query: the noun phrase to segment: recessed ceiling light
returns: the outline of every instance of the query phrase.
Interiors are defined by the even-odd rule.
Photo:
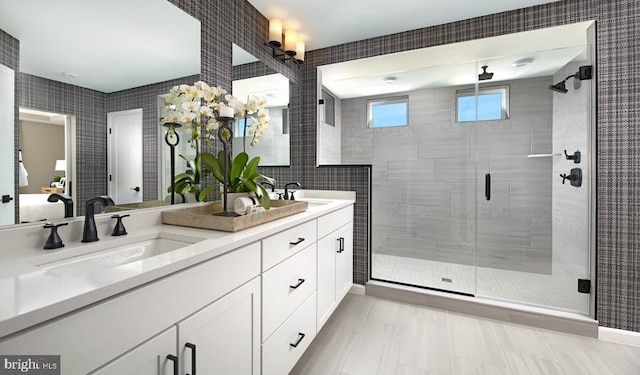
[[[76,78],[79,76],[75,73],[67,72],[63,72],[62,75],[69,78]]]
[[[397,77],[389,76],[391,77],[385,77],[383,80],[384,82],[388,84],[392,84],[396,82],[397,81]]]
[[[532,58],[525,58],[516,61],[512,63],[512,66],[517,68],[524,67],[532,63],[535,60]]]

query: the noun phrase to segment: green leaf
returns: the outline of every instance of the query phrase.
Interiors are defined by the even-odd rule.
[[[260,157],[254,157],[249,162],[245,170],[245,176],[254,175],[256,172],[260,161]]]
[[[239,178],[245,168],[246,165],[248,160],[248,156],[245,152],[241,152],[234,158],[231,169],[230,175],[230,179],[233,180]]]
[[[271,206],[271,200],[267,191],[262,185],[258,185],[258,191],[259,191],[261,195],[258,195],[258,199],[259,201],[263,206],[266,210],[269,210]]]
[[[179,182],[181,183],[176,183],[175,188],[176,193],[183,194],[184,194],[190,191],[191,185],[184,182]]]
[[[201,156],[202,161],[206,169],[210,171],[217,180],[222,182],[224,179],[222,169],[219,164],[215,156],[208,153],[202,153]]]
[[[200,191],[199,195],[196,197],[197,201],[201,202],[204,201],[204,200],[217,185],[210,185],[206,187],[201,191]]]

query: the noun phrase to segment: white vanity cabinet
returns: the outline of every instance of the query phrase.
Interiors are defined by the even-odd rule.
[[[317,298],[317,331],[321,329],[338,305],[352,286],[353,274],[353,206],[349,206],[321,217],[318,220],[317,269],[318,275]]]
[[[163,360],[159,366],[163,370],[168,366],[163,359],[178,347],[177,336],[173,340],[174,349],[169,352],[146,353],[153,338],[180,323],[189,324],[188,316],[197,317],[193,313],[214,310],[211,315],[215,321],[217,301],[223,304],[235,289],[240,294],[251,294],[251,303],[259,307],[260,242],[243,247],[117,296],[108,299],[102,302],[66,315],[0,341],[0,354],[61,354],[61,368],[63,374],[86,374],[99,370],[98,374],[122,374],[118,362],[126,363],[133,368],[140,367],[144,368],[153,361]],[[259,346],[260,319],[253,319],[251,323],[254,331],[252,337]],[[253,289],[237,289],[253,279]],[[243,311],[245,315],[250,312],[257,318],[258,314],[254,309]],[[243,333],[238,336],[245,340],[247,336]],[[252,351],[251,347],[247,346],[246,351]],[[111,372],[111,363],[115,370]],[[255,363],[259,363],[256,356]]]
[[[172,375],[201,374],[280,375],[289,373],[352,285],[353,229],[353,212],[352,197],[326,204],[325,212],[312,211],[279,223],[275,222],[240,234],[213,234],[193,252],[198,255],[207,254],[210,258],[181,258],[189,262],[172,268],[177,263],[161,258],[178,257],[174,254],[162,254],[147,263],[165,262],[168,268],[153,274],[145,273],[111,281],[121,269],[99,271],[86,276],[61,280],[70,283],[70,294],[75,288],[87,291],[60,298],[38,310],[15,315],[17,322],[29,327],[0,339],[0,353],[22,355],[61,355],[60,369],[63,374],[119,375]],[[15,288],[17,298],[28,292],[20,279],[16,277]],[[46,279],[55,276],[44,272],[26,275]],[[93,284],[109,279],[98,287]]]

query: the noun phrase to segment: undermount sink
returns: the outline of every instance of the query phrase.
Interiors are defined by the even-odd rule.
[[[203,238],[180,235],[181,236],[170,235],[160,232],[152,235],[141,236],[145,239],[136,238],[135,242],[123,243],[119,240],[117,244],[110,245],[106,241],[102,244],[96,244],[97,249],[88,254],[84,253],[78,256],[76,251],[71,256],[51,261],[43,257],[39,257],[29,263],[44,271],[65,276],[79,276],[123,265],[162,254],[182,248],[204,240]]]

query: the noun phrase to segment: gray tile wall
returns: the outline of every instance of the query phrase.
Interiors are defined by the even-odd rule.
[[[585,277],[588,273],[589,265],[584,261],[588,247],[589,224],[586,208],[590,193],[587,188],[590,177],[589,170],[590,160],[588,156],[590,152],[588,132],[589,126],[587,112],[579,110],[586,107],[591,103],[589,94],[591,81],[581,81],[572,79],[567,82],[568,93],[564,94],[554,93],[553,98],[554,104],[553,121],[554,125],[553,140],[553,152],[557,154],[563,154],[566,149],[570,155],[577,150],[581,151],[581,161],[578,165],[564,156],[554,157],[553,190],[553,232],[554,264],[566,265],[575,269]],[[559,174],[569,174],[572,168],[581,168],[583,175],[583,186],[579,188],[573,187],[568,183],[562,184]],[[554,83],[559,82],[577,71],[580,65],[586,65],[586,61],[570,63],[554,75]]]
[[[455,123],[455,91],[468,87],[452,87],[420,90],[394,94],[394,96],[408,95],[409,101],[409,125],[405,127],[371,129],[367,127],[367,102],[376,96],[342,100],[342,159],[344,163],[368,163],[373,165],[374,174],[372,196],[372,250],[376,253],[471,265],[477,262],[478,266],[539,273],[551,273],[551,257],[551,159],[528,159],[535,145],[539,153],[551,153],[552,93],[547,88],[551,83],[551,76],[498,83],[510,85],[510,119],[475,123]],[[495,174],[494,193],[491,202],[482,197],[485,172]],[[474,250],[477,208],[477,255]],[[371,274],[376,275],[374,263]]]

